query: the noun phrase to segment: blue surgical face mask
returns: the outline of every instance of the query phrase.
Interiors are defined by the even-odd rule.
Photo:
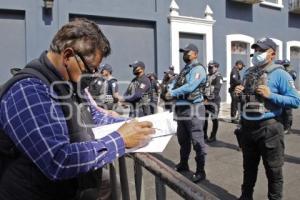
[[[255,52],[253,55],[252,62],[254,66],[258,66],[259,67],[267,63],[267,52]]]

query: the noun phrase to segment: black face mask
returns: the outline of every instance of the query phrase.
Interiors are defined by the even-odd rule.
[[[136,76],[140,75],[142,72],[142,70],[138,70],[140,69],[136,70],[133,70],[133,74]]]
[[[90,86],[90,85],[97,77],[95,75],[88,73],[83,73],[81,78],[79,82],[80,86],[80,88],[81,90],[86,88]]]
[[[190,63],[191,60],[189,55],[188,54],[184,54],[183,57],[184,62],[186,63]]]

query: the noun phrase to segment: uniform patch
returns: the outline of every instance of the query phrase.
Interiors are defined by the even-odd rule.
[[[112,87],[116,88],[114,87],[116,87],[116,83],[112,83]]]
[[[234,78],[237,76],[235,75],[231,76]]]
[[[292,81],[289,81],[290,88],[291,87],[295,89],[296,88],[295,85],[294,81],[290,80]]]
[[[143,89],[144,89],[146,85],[142,83],[141,82],[140,88]]]
[[[199,80],[197,79],[200,79],[200,73],[196,73],[195,78],[195,79]]]
[[[223,80],[221,78],[220,80],[220,84],[223,84]]]

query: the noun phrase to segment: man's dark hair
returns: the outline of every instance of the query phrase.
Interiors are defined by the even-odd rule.
[[[98,25],[94,22],[84,18],[75,18],[74,20],[65,25],[57,32],[52,41],[50,46],[50,50],[56,53],[61,53],[65,49],[69,47],[74,49],[74,51],[79,52],[83,55],[86,56],[94,54],[96,50],[99,50],[102,54],[103,57],[107,57],[111,52],[110,44],[108,40],[100,29]]]

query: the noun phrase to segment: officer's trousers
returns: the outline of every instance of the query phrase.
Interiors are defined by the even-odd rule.
[[[231,118],[235,118],[238,110],[239,108],[238,109],[239,100],[237,96],[234,92],[230,92],[231,98]]]
[[[242,141],[243,160],[244,174],[244,178],[242,186],[242,200],[252,199],[253,191],[257,177],[258,167],[261,156],[264,164],[266,174],[268,181],[268,198],[271,200],[278,200],[282,199],[283,181],[282,168],[284,161],[284,140],[283,127],[281,123],[277,122],[264,126],[260,127],[246,126],[242,123],[241,131]],[[258,125],[260,123],[255,123]]]
[[[205,106],[205,120],[203,129],[204,133],[204,138],[207,139],[208,139],[207,133],[208,125],[208,119],[210,115],[212,122],[212,129],[210,137],[212,139],[216,137],[217,132],[219,124],[218,120],[218,116],[220,107],[220,102],[210,102],[206,105]]]
[[[284,127],[284,131],[285,130],[289,131],[291,129],[293,117],[292,110],[292,108],[285,108],[282,110],[281,119]]]
[[[206,149],[204,141],[203,127],[205,116],[205,110],[204,105],[200,103],[185,105],[175,105],[175,114],[176,114],[175,118],[177,121],[178,126],[177,129],[177,136],[180,147],[180,162],[187,164],[191,150],[191,143],[196,153],[196,159],[198,169],[198,165],[204,167],[204,157],[206,154]]]

